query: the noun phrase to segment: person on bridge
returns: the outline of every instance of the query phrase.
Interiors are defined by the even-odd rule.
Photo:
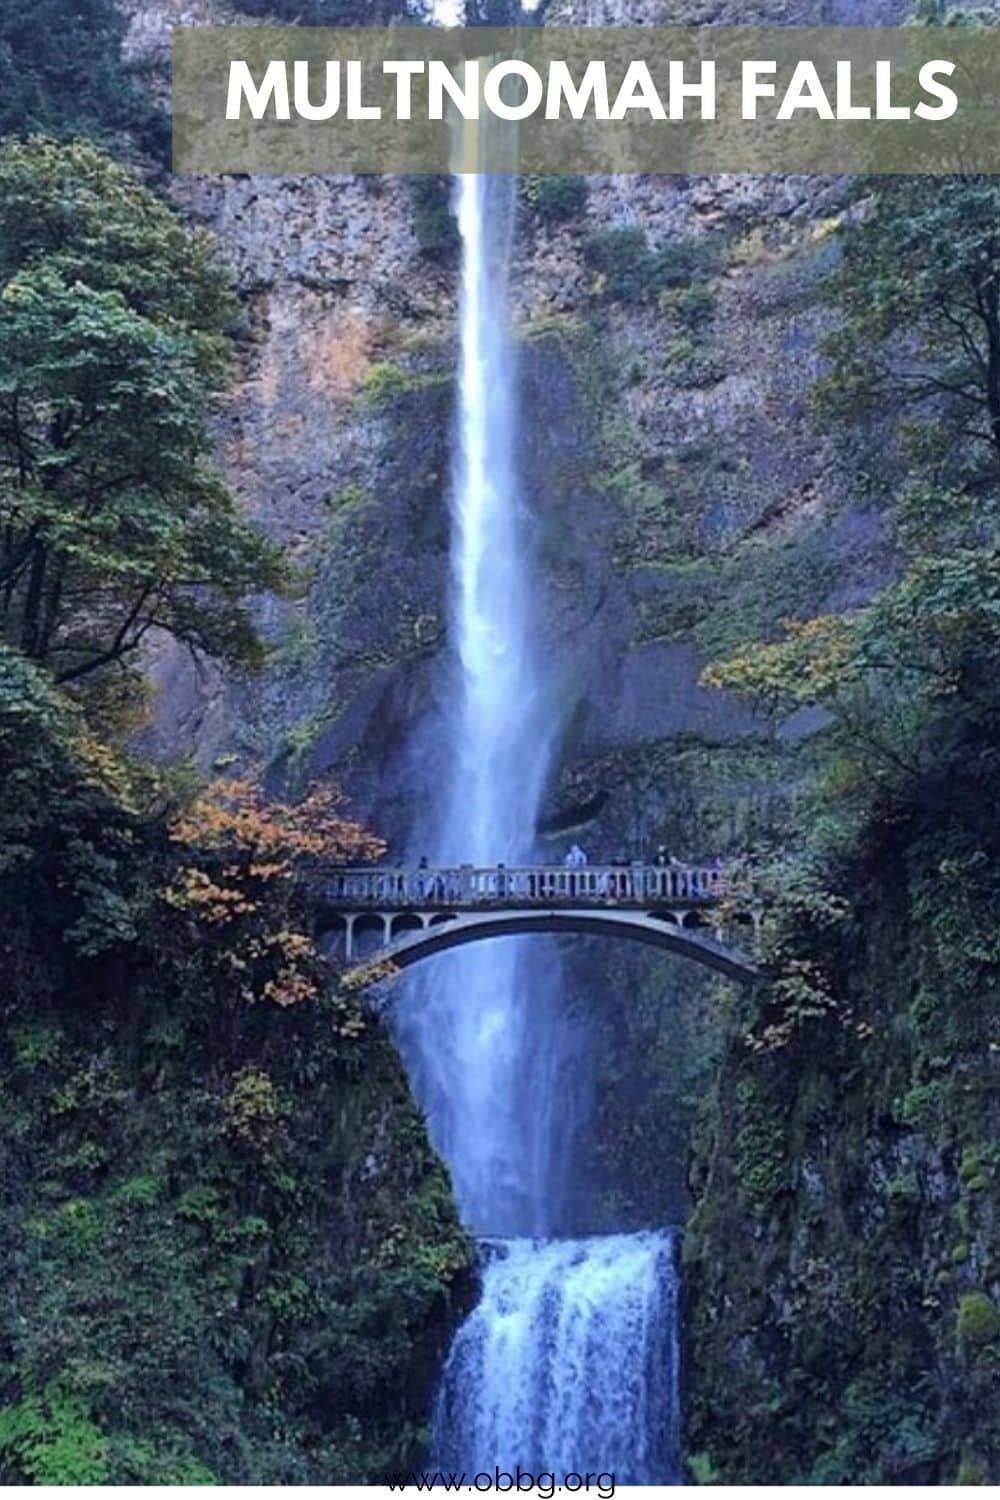
[[[576,869],[585,867],[588,862],[588,858],[584,850],[580,847],[578,843],[573,843],[564,858],[564,866],[567,868]]]

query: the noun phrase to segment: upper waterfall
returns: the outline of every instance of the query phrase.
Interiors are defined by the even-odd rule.
[[[547,661],[536,613],[532,521],[518,482],[517,359],[506,321],[517,179],[509,174],[455,173],[452,203],[461,239],[460,338],[453,462],[449,491],[451,519],[450,673],[446,700],[439,709],[437,731],[448,749],[424,851],[437,859],[494,865],[530,857],[556,729]],[[579,1075],[580,1030],[563,1013],[556,956],[525,965],[526,939],[488,942],[434,961],[409,983],[396,1015],[397,1032],[436,1147],[448,1162],[465,1222],[480,1234],[548,1234],[558,1227],[578,1117],[586,1110],[588,1087]],[[510,132],[494,121],[458,129],[461,161],[510,162]]]
[[[523,533],[526,520],[518,485],[514,415],[516,365],[505,317],[517,179],[464,173],[455,178],[455,210],[463,247],[457,430],[451,491],[452,519],[453,618],[459,670],[451,710],[452,779],[444,817],[443,842],[449,857],[487,863],[522,858],[530,849],[553,738],[542,710],[544,683],[530,574],[531,562]]]

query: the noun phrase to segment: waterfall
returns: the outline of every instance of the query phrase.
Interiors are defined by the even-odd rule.
[[[611,1472],[619,1485],[662,1482],[677,1472],[678,1353],[676,1339],[677,1290],[670,1235],[649,1232],[581,1240],[519,1241],[487,1247],[481,1300],[459,1331],[450,1351],[435,1414],[436,1463],[444,1472],[491,1467],[557,1475]]]
[[[434,1144],[449,1166],[463,1220],[482,1241],[482,1298],[457,1334],[440,1383],[434,1427],[435,1461],[472,1471],[499,1467],[615,1475],[616,1482],[666,1480],[676,1475],[676,1288],[671,1237],[665,1232],[564,1239],[579,1142],[594,1082],[586,1035],[561,986],[555,950],[539,940],[506,938],[472,945],[422,965],[406,983],[394,1016],[397,1036]],[[531,520],[520,493],[517,461],[516,362],[506,323],[517,178],[470,171],[467,137],[452,191],[462,250],[456,437],[450,487],[453,674],[435,725],[442,754],[440,784],[420,852],[442,863],[508,864],[532,856],[539,807],[551,765],[556,725],[555,695],[536,607]],[[494,123],[476,126],[475,162],[494,149],[509,153],[510,140],[489,140]]]
[[[463,247],[458,433],[452,488],[452,551],[454,619],[460,668],[453,727],[453,774],[444,824],[448,856],[482,864],[512,861],[529,853],[551,751],[551,730],[540,711],[544,678],[537,652],[538,633],[526,552],[521,536],[524,520],[514,462],[514,359],[505,322],[516,178],[465,173],[455,178],[455,210]]]
[[[536,818],[552,754],[553,718],[534,602],[525,511],[517,484],[513,411],[516,367],[505,319],[517,179],[464,172],[455,176],[454,207],[463,247],[460,305],[460,355],[455,453],[450,489],[452,520],[452,614],[456,662],[438,731],[448,747],[445,779],[428,835],[428,852],[443,863],[508,864],[531,855]],[[451,954],[418,970],[397,1010],[397,1032],[436,1146],[450,1166],[458,1202],[469,1226],[485,1235],[549,1234],[560,1218],[576,1124],[590,1094],[582,1069],[583,1038],[561,1006],[555,956],[540,957],[537,945],[506,938]]]

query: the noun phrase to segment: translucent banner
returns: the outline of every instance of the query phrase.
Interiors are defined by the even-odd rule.
[[[529,173],[933,173],[1000,172],[1000,27],[875,27],[393,28],[346,29],[234,26],[174,29],[174,170],[203,173],[426,173],[510,170],[509,156],[483,154],[483,129],[454,130],[454,121],[510,120],[517,123],[519,169]]]

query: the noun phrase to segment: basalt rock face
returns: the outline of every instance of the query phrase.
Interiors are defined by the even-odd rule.
[[[543,825],[552,832],[583,824],[594,845],[663,839],[699,853],[742,838],[742,828],[706,826],[702,793],[685,813],[692,774],[714,776],[736,746],[781,757],[811,727],[806,720],[778,731],[697,682],[704,660],[752,624],[866,594],[888,566],[877,514],[852,501],[852,457],[814,427],[807,404],[826,314],[816,304],[817,281],[832,262],[829,232],[841,207],[842,184],[828,179],[594,179],[560,194],[550,181],[522,185],[515,304],[524,410],[521,475],[542,558],[543,626],[563,666],[561,701],[552,706],[566,729],[559,775]],[[293,601],[261,601],[261,618],[275,648],[273,668],[253,684],[223,682],[164,655],[154,736],[161,753],[191,752],[204,764],[223,753],[265,763],[292,779],[332,768],[396,844],[406,843],[423,779],[435,775],[433,734],[424,733],[434,701],[450,691],[445,652],[448,458],[455,348],[456,257],[442,188],[399,179],[228,179],[174,184],[177,199],[220,235],[246,299],[241,381],[219,426],[220,459],[238,492],[302,563],[302,596]],[[712,770],[692,770],[685,762],[711,751]],[[154,29],[148,11],[136,18],[140,36]]]
[[[844,188],[831,179],[526,181],[521,187],[514,304],[522,393],[521,478],[537,553],[545,644],[560,664],[552,712],[561,725],[561,750],[539,829],[541,846],[558,859],[572,834],[597,857],[667,846],[695,858],[739,848],[780,820],[810,749],[809,715],[775,726],[698,682],[704,662],[753,630],[867,594],[890,565],[878,514],[853,495],[854,454],[814,426],[808,400],[827,318],[815,291],[834,254],[831,236]],[[236,487],[303,564],[302,597],[260,605],[275,651],[274,666],[251,684],[209,680],[204,692],[186,665],[166,659],[156,741],[164,753],[193,749],[203,764],[234,754],[291,787],[331,770],[396,852],[418,850],[423,810],[444,753],[434,711],[453,688],[447,652],[447,494],[452,418],[457,262],[442,193],[404,181],[329,180],[178,183],[177,195],[221,235],[246,297],[244,377],[220,426],[220,454]],[[685,1138],[680,1093],[699,1093],[713,1054],[707,1039],[679,1068],[678,1035],[714,1036],[708,983],[698,972],[644,955],[570,946],[566,959],[571,990],[596,1023],[607,1068],[643,1106],[643,1141]],[[678,1217],[678,1172],[661,1175],[653,1153],[624,1148],[635,1128],[609,1087],[598,1098],[598,1158],[582,1195],[579,1228],[613,1228]],[[622,990],[646,996],[622,1020]]]
[[[833,256],[831,232],[844,192],[837,181],[729,179],[526,182],[521,187],[514,304],[522,397],[521,481],[539,564],[540,625],[560,669],[551,710],[561,725],[561,750],[539,829],[541,846],[557,859],[572,834],[597,857],[667,846],[695,858],[739,848],[782,817],[815,726],[806,715],[776,726],[698,682],[705,661],[756,628],[868,593],[889,566],[878,515],[852,496],[853,455],[814,427],[807,400],[827,319],[815,291]],[[165,656],[155,743],[161,752],[263,764],[273,784],[294,786],[331,771],[396,852],[418,850],[423,809],[442,769],[435,710],[453,688],[447,649],[447,493],[452,420],[457,265],[442,186],[337,178],[177,183],[177,197],[218,232],[235,267],[246,305],[243,377],[220,424],[220,456],[236,488],[303,565],[302,596],[259,606],[275,651],[273,666],[254,682],[200,681],[186,664]],[[662,1151],[627,1148],[628,1140],[684,1142],[688,1097],[704,1088],[716,1031],[708,981],[680,964],[570,945],[566,955],[569,989],[592,1023],[608,1076],[641,1105],[642,1129],[610,1086],[598,1095],[593,1168],[581,1188],[578,1229],[620,1228],[683,1213],[682,1169],[658,1172]],[[643,994],[642,1004],[622,1007],[621,994]]]

